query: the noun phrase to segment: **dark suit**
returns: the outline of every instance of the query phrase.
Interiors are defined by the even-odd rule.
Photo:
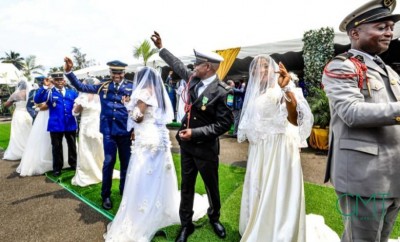
[[[192,129],[192,136],[190,141],[182,141],[179,137],[179,131],[176,137],[181,147],[181,164],[182,168],[181,173],[182,174],[180,216],[182,227],[192,223],[193,207],[193,203],[197,173],[199,172],[204,182],[209,200],[210,206],[208,210],[208,215],[211,221],[219,221],[221,207],[218,182],[219,148],[219,136],[223,134],[229,130],[233,121],[232,113],[226,102],[228,93],[232,93],[231,88],[224,83],[220,82],[218,78],[212,81],[197,99],[194,86],[201,81],[199,78],[193,78],[190,82],[190,102],[193,104],[190,112],[190,121],[187,113],[182,120],[182,125],[178,131],[188,128]],[[162,49],[159,54],[162,59],[180,76],[188,81],[192,73],[181,61],[174,56],[166,49]],[[206,104],[203,103],[205,97],[207,100]],[[201,107],[205,105],[205,109]]]
[[[46,102],[49,108],[49,117],[47,130],[50,132],[52,146],[53,164],[53,171],[60,171],[63,167],[63,155],[62,140],[65,135],[68,146],[68,162],[71,167],[76,167],[77,158],[76,145],[76,139],[77,123],[75,118],[72,114],[73,105],[78,93],[74,90],[65,88],[65,96],[54,87],[51,89],[45,89],[42,87],[38,89],[34,98],[35,103],[41,103]]]
[[[116,90],[113,82],[108,81],[95,85],[86,85],[81,83],[72,72],[66,75],[72,85],[80,91],[90,93],[98,93],[100,98],[101,105],[100,122],[100,131],[103,135],[104,154],[105,158],[103,165],[102,191],[101,194],[102,198],[110,197],[112,182],[112,176],[116,159],[117,149],[119,154],[121,172],[120,175],[120,193],[122,193],[124,188],[125,179],[130,157],[130,147],[131,143],[130,139],[131,131],[127,131],[127,126],[128,112],[124,105],[121,101],[123,96],[130,96],[132,92],[132,84],[124,80],[121,83],[120,87]]]

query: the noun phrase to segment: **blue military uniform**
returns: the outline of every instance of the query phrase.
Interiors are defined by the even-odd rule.
[[[96,85],[88,85],[82,84],[72,72],[65,74],[73,86],[79,91],[90,93],[95,93],[99,94],[101,104],[100,125],[100,131],[103,135],[104,152],[105,158],[103,166],[103,173],[102,190],[101,195],[103,199],[110,197],[111,191],[113,169],[116,161],[117,148],[118,150],[121,168],[120,179],[121,179],[119,188],[122,195],[124,187],[125,179],[130,157],[130,150],[131,142],[130,138],[131,134],[131,130],[127,131],[127,126],[128,112],[121,100],[125,96],[130,96],[132,92],[133,84],[124,79],[120,82],[118,88],[116,83],[111,80],[106,81]],[[125,69],[126,64],[117,61],[107,63],[112,71],[115,68],[121,70]]]
[[[77,160],[76,145],[76,137],[77,123],[75,118],[72,114],[72,111],[75,99],[77,98],[78,94],[75,90],[63,88],[63,90],[57,90],[55,87],[48,89],[43,86],[37,90],[34,99],[35,103],[41,103],[46,102],[49,108],[49,117],[47,130],[50,132],[52,146],[53,164],[53,174],[57,176],[60,175],[63,164],[62,140],[65,135],[68,146],[68,162],[71,167],[75,169]],[[54,78],[63,79],[63,72],[57,72],[50,75]]]

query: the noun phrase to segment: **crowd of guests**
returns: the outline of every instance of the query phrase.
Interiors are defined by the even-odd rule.
[[[38,175],[51,170],[54,176],[60,176],[63,168],[68,167],[76,171],[71,184],[85,186],[101,182],[102,207],[107,210],[114,206],[110,197],[112,178],[120,177],[119,193],[123,196],[117,214],[104,235],[105,241],[150,241],[160,228],[180,223],[181,227],[175,241],[185,242],[196,229],[193,222],[207,215],[213,231],[220,238],[226,238],[226,229],[220,220],[221,208],[219,185],[219,136],[227,132],[233,123],[238,142],[249,142],[248,159],[240,207],[239,230],[241,241],[339,241],[339,237],[317,217],[305,213],[304,187],[299,150],[301,144],[310,134],[313,123],[313,116],[301,89],[295,86],[295,81],[283,64],[266,55],[257,55],[250,64],[248,83],[236,83],[232,81],[221,82],[216,73],[223,58],[214,52],[194,50],[196,59],[193,68],[186,66],[165,47],[159,34],[155,31],[151,38],[161,57],[172,69],[165,83],[157,70],[149,67],[138,69],[132,83],[123,78],[126,64],[119,61],[109,62],[111,79],[103,82],[90,77],[82,82],[72,72],[73,64],[71,59],[65,57],[65,73],[52,73],[50,77],[38,79],[38,89],[22,81],[4,106],[16,105],[12,121],[10,143],[2,159],[22,160],[17,170],[23,176]],[[334,58],[326,67],[322,80],[330,103],[332,118],[327,173],[335,188],[343,216],[351,214],[356,203],[359,214],[344,220],[345,229],[341,241],[387,241],[400,208],[398,187],[396,183],[399,171],[395,154],[399,153],[399,104],[400,95],[399,75],[376,57],[388,48],[395,23],[400,20],[400,15],[392,15],[396,1],[388,2],[372,1],[351,13],[339,27],[348,33],[351,41],[351,50]],[[181,186],[179,191],[176,173],[170,149],[171,143],[166,125],[174,120],[182,123],[176,136],[180,146],[181,162]],[[195,194],[195,184],[198,173],[205,182],[206,195]],[[38,150],[34,150],[26,143],[39,141],[44,145]],[[114,171],[117,152],[121,163],[120,173]],[[78,125],[75,117],[81,114],[78,147],[76,137]],[[374,195],[374,202],[358,203],[358,196],[367,201]],[[66,88],[65,75],[73,88]],[[375,199],[379,200],[381,207],[377,210]],[[26,105],[35,107],[29,114]]]

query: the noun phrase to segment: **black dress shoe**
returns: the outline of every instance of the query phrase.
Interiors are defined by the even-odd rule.
[[[184,226],[182,227],[180,232],[178,236],[176,238],[175,242],[186,242],[188,237],[194,232],[194,225],[190,225],[192,226]]]
[[[61,171],[53,171],[52,175],[56,177],[59,177],[61,175]]]
[[[225,238],[226,236],[226,232],[224,226],[218,221],[214,222],[210,222],[213,228],[215,233],[221,238]]]
[[[104,198],[103,201],[102,206],[105,210],[109,210],[112,209],[112,203],[110,198],[108,197],[106,198]]]

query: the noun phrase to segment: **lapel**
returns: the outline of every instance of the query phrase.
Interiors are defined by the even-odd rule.
[[[365,63],[368,69],[370,69],[374,70],[378,72],[382,75],[387,77],[387,74],[385,70],[384,70],[380,67],[371,59],[370,58],[367,54],[357,52],[353,52],[350,50],[349,52],[353,54],[354,54],[354,56],[360,55],[363,56],[364,60]]]
[[[202,100],[204,96],[209,97],[209,94],[215,92],[216,89],[217,91],[218,82],[218,78],[215,78],[206,88],[202,93],[193,103],[194,104],[198,104],[196,103],[202,102]]]
[[[390,88],[395,97],[397,101],[400,101],[400,86],[396,79],[390,71],[390,67],[386,66],[388,73],[384,70],[382,68],[366,55],[363,55],[365,63],[368,69],[370,69],[376,71],[381,75],[381,79],[378,81],[382,82],[382,86],[383,85],[385,85],[383,82],[390,82]],[[353,54],[358,55],[359,53],[352,52]],[[391,90],[386,90],[389,91]]]
[[[55,87],[53,87],[52,90],[53,95],[57,96],[58,97],[63,97],[62,93]]]

